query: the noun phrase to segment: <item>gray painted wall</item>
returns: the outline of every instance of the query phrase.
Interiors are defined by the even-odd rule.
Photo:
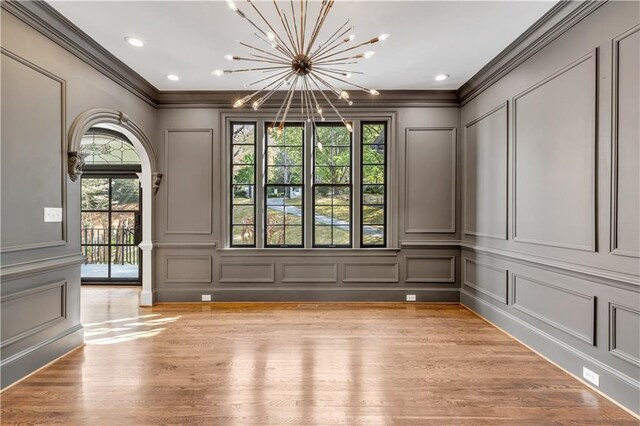
[[[156,110],[117,84],[3,10],[1,16],[2,53],[0,57],[2,71],[1,161],[1,270],[0,274],[1,328],[1,366],[2,388],[83,343],[83,331],[80,321],[80,264],[83,260],[80,254],[80,182],[71,182],[67,176],[66,135],[73,120],[83,111],[99,107],[125,111],[147,132],[152,133],[156,118]],[[44,223],[44,207],[63,207],[63,221],[59,223]]]
[[[584,366],[600,374],[600,389],[635,411],[640,412],[640,250],[640,180],[639,81],[640,69],[640,3],[610,1],[461,108],[461,121],[465,129],[463,144],[464,181],[461,301],[579,377]]]

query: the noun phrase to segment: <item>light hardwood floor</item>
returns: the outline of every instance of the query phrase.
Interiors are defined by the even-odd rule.
[[[639,424],[632,416],[462,307],[456,305],[306,304],[162,305],[152,308],[138,308],[138,289],[87,287],[82,290],[86,346],[2,393],[2,424],[129,425],[170,424],[303,425],[342,424],[446,425]]]

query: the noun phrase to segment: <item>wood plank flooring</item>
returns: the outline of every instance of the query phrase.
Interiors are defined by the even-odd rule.
[[[306,304],[162,305],[152,308],[138,308],[138,289],[85,287],[82,292],[87,345],[1,394],[2,424],[129,425],[176,424],[231,425],[497,425],[533,425],[556,424],[593,425],[638,425],[638,420],[462,307],[456,305]]]

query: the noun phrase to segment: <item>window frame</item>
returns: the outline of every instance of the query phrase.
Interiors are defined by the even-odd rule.
[[[255,121],[241,121],[231,120],[229,123],[229,140],[228,146],[230,147],[229,164],[229,201],[228,205],[229,209],[229,213],[228,228],[230,233],[229,246],[235,248],[254,248],[258,247],[257,242],[257,203],[258,179],[257,167],[259,159],[257,150],[258,138],[258,123]],[[237,144],[233,143],[233,128],[238,125],[252,125],[254,128],[254,135],[253,152],[254,156],[253,173],[253,184],[254,188],[253,207],[253,244],[234,244],[234,226],[238,226],[234,222],[234,207],[239,204],[234,204],[234,186],[237,186],[234,182],[233,175],[234,166],[238,166],[234,163],[233,146],[252,146],[249,144]]]
[[[388,182],[389,178],[388,169],[389,158],[388,121],[380,120],[360,120],[360,141],[359,145],[360,155],[360,198],[359,202],[360,212],[360,248],[386,248],[388,243],[388,204],[389,199],[388,186]],[[364,239],[364,229],[365,225],[364,218],[364,207],[369,204],[364,204],[364,194],[363,187],[365,186],[364,179],[364,166],[369,164],[364,164],[364,127],[368,125],[382,125],[384,128],[384,159],[383,170],[384,182],[382,185],[384,189],[383,198],[383,242],[381,245],[375,244],[365,244]],[[379,224],[369,224],[372,225],[379,226]]]
[[[322,127],[344,127],[344,124],[340,122],[322,122],[311,126],[313,130],[312,145],[313,151],[311,167],[312,185],[312,201],[311,224],[312,228],[311,243],[312,248],[330,249],[335,248],[353,248],[354,209],[354,187],[353,183],[354,177],[354,132],[349,132],[350,141],[349,146],[349,184],[324,183],[320,184],[316,182],[316,170],[317,166],[315,162],[317,145],[317,136],[316,129]],[[349,240],[348,244],[316,244],[316,226],[315,222],[316,204],[316,187],[336,188],[345,187],[349,189]],[[328,226],[331,230],[331,240],[334,241],[333,209],[334,205],[332,195],[332,224]],[[318,166],[322,168],[328,166]],[[332,144],[331,148],[335,148]]]
[[[263,199],[261,204],[263,209],[262,215],[263,221],[262,240],[262,247],[269,249],[274,248],[278,249],[297,248],[305,248],[306,241],[305,236],[307,218],[306,199],[306,184],[307,166],[306,155],[307,133],[307,127],[304,122],[297,121],[285,122],[285,128],[298,127],[302,129],[301,145],[292,145],[302,147],[302,178],[300,184],[272,184],[268,183],[269,164],[267,159],[269,150],[269,122],[264,122],[263,155],[263,168],[262,189]],[[268,220],[268,191],[269,187],[279,187],[283,188],[292,187],[301,187],[302,192],[300,208],[302,209],[301,220],[301,225],[290,225],[288,226],[300,227],[301,237],[301,244],[286,244],[286,201],[284,205],[284,212],[285,222],[281,225],[283,229],[284,244],[269,244],[268,239],[268,229],[269,225]],[[281,167],[279,166],[270,166],[273,167]]]
[[[313,247],[313,189],[314,182],[313,169],[314,131],[313,124],[293,113],[287,123],[302,125],[304,132],[303,157],[304,155],[303,181],[304,201],[300,201],[304,208],[302,246],[284,245],[286,246],[266,245],[266,217],[262,210],[266,202],[263,198],[266,173],[266,148],[268,127],[273,124],[273,113],[268,111],[240,111],[228,109],[219,111],[220,134],[224,139],[220,146],[224,178],[219,186],[223,202],[227,203],[220,218],[223,244],[218,245],[218,250],[249,255],[254,255],[266,250],[274,253],[278,250],[286,250],[281,254],[285,257],[287,251],[298,254],[316,252],[327,252],[354,251],[383,253],[398,250],[400,230],[400,208],[397,202],[402,181],[399,169],[396,132],[397,110],[392,110],[353,111],[348,118],[353,125],[352,146],[352,161],[351,247]],[[256,123],[256,190],[255,247],[231,245],[230,209],[231,197],[228,179],[232,179],[232,172],[229,168],[231,163],[230,141],[231,137],[229,123]],[[361,182],[362,178],[360,163],[362,154],[361,139],[361,122],[386,124],[385,183],[386,187],[385,202],[385,246],[361,246],[362,228]],[[308,195],[308,190],[312,190],[312,194]],[[331,124],[337,120],[327,121]]]

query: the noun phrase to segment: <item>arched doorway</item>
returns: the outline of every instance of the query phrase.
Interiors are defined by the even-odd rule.
[[[141,250],[141,261],[142,289],[139,303],[144,306],[151,306],[153,302],[152,274],[153,270],[152,242],[153,196],[157,190],[162,176],[156,170],[156,156],[150,141],[137,125],[124,113],[105,109],[93,109],[80,114],[74,121],[69,131],[68,146],[68,154],[69,158],[68,171],[71,181],[76,182],[81,174],[85,156],[81,151],[81,145],[84,135],[91,129],[103,129],[113,131],[124,136],[133,146],[139,158],[141,171],[138,175],[142,191],[141,242],[137,245]]]

